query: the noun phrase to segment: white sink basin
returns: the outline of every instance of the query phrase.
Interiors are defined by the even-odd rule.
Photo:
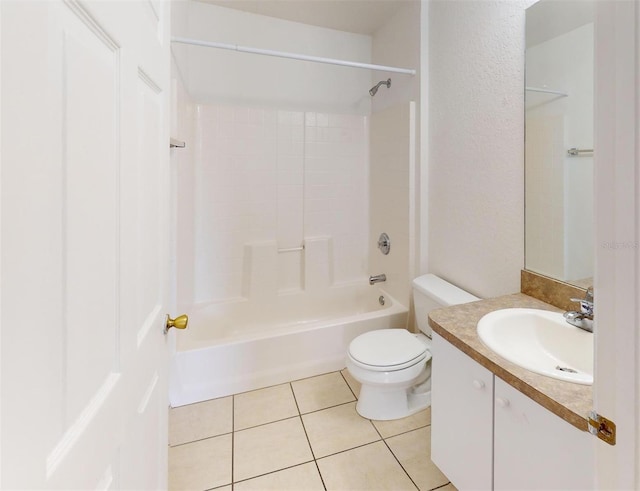
[[[584,385],[593,385],[593,334],[580,329],[567,323],[562,314],[536,309],[513,308],[494,311],[482,317],[477,326],[478,335],[484,344],[497,354],[509,361],[533,372],[554,378]]]

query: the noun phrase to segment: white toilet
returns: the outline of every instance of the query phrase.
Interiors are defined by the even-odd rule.
[[[431,338],[431,329],[428,324],[428,313],[433,309],[475,301],[479,299],[434,275],[428,273],[413,280],[413,297],[417,325],[421,333],[413,334],[405,329],[384,329],[367,332],[355,338],[350,344],[347,356],[347,368],[351,375],[362,384],[356,408],[358,413],[365,418],[376,420],[391,420],[406,417],[431,405]]]

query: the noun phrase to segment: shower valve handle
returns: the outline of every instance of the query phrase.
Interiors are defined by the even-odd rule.
[[[385,255],[389,254],[391,244],[390,239],[390,238],[387,234],[383,232],[380,236],[377,245],[381,252]]]

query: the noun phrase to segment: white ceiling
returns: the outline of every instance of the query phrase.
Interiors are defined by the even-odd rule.
[[[361,34],[371,35],[407,3],[419,0],[197,0],[203,2],[253,13],[322,27]]]

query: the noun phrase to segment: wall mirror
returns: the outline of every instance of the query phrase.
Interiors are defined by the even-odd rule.
[[[594,257],[593,153],[594,43],[593,1],[541,0],[526,10],[525,123],[525,269],[582,287],[590,286],[592,282]]]

